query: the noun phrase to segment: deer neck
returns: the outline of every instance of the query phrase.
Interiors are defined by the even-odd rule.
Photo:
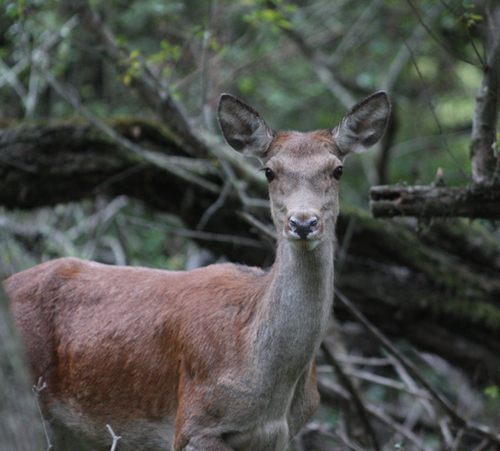
[[[255,341],[259,364],[268,369],[270,374],[278,374],[282,377],[296,378],[306,370],[319,346],[327,324],[333,300],[334,250],[333,232],[332,239],[325,239],[311,251],[302,251],[295,248],[285,239],[279,240],[276,260],[269,274],[269,284],[262,304]]]

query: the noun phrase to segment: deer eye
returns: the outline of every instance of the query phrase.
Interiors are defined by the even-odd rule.
[[[343,172],[343,166],[338,166],[338,167],[334,169],[333,173],[333,177],[337,180],[340,180],[341,177]]]
[[[268,182],[269,182],[273,181],[275,177],[275,172],[268,168],[264,168],[264,172]]]

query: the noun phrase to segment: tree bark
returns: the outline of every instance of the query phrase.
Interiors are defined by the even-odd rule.
[[[483,76],[476,100],[476,104],[472,128],[470,150],[471,155],[472,177],[474,182],[480,184],[490,181],[494,173],[496,165],[496,160],[493,149],[493,144],[497,141],[496,128],[498,115],[500,88],[500,35],[498,31],[500,27],[500,6],[495,6],[486,15],[484,30],[484,41],[487,54],[486,63],[483,69]]]
[[[497,180],[479,185],[474,184],[461,188],[456,188],[436,186],[422,186],[390,185],[372,187],[370,191],[370,207],[374,216],[378,218],[384,218],[402,216],[411,216],[421,218],[450,217],[460,217],[494,219],[500,218],[500,184]]]

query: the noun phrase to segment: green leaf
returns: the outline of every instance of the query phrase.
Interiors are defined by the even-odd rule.
[[[498,386],[496,385],[488,387],[487,386],[484,390],[484,395],[493,400],[494,399],[499,399],[500,397],[500,390]]]

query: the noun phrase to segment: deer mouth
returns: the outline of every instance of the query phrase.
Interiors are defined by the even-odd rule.
[[[321,242],[321,238],[319,237],[302,238],[288,237],[288,241],[290,242],[291,246],[297,250],[304,251],[310,251],[316,248],[319,243]]]

